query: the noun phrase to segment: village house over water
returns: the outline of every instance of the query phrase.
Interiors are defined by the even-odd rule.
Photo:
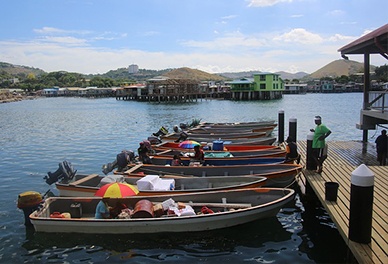
[[[283,94],[327,93],[362,92],[364,88],[364,84],[360,82],[349,82],[345,84],[336,83],[333,79],[319,79],[307,82],[300,82],[297,80],[283,80],[279,74],[275,73],[266,73],[265,72],[255,74],[251,77],[220,81],[203,81],[187,78],[172,78],[165,76],[156,76],[143,82],[136,82],[126,83],[118,87],[109,87],[103,88],[92,86],[83,88],[79,87],[56,87],[46,88],[42,90],[42,95],[47,97],[66,96],[93,97],[114,97],[119,100],[156,101],[178,102],[193,101],[204,99],[220,98],[228,100],[270,100],[282,98]],[[133,64],[128,67],[128,71],[133,72],[137,72],[138,66]],[[380,84],[372,82],[371,87],[378,90]],[[359,74],[361,80],[363,80],[363,74]]]

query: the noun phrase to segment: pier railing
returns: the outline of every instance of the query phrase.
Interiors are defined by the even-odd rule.
[[[369,99],[368,108],[372,110],[375,110],[380,111],[383,113],[386,111],[388,111],[388,91],[372,91],[370,92],[369,93]]]

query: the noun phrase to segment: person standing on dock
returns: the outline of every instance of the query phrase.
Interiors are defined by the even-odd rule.
[[[316,171],[318,173],[322,173],[324,160],[327,158],[327,148],[325,140],[331,133],[330,129],[329,129],[323,124],[320,116],[315,116],[314,120],[316,125],[315,129],[310,129],[311,132],[314,132],[313,140],[312,144],[312,148],[314,160],[315,160],[318,167]]]
[[[379,164],[385,166],[386,164],[387,152],[388,150],[387,146],[388,142],[388,138],[386,134],[387,132],[386,130],[382,130],[381,133],[382,134],[378,136],[375,141],[376,145],[377,157],[377,161],[379,161]]]

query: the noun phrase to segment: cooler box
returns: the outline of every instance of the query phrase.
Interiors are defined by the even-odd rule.
[[[70,206],[70,214],[72,218],[81,218],[82,214],[82,205],[79,203],[72,203]]]
[[[215,140],[217,141],[213,141],[213,150],[216,151],[223,151],[224,149],[223,141],[219,140]]]
[[[137,186],[139,191],[146,190],[153,190],[153,187],[159,180],[160,179],[158,175],[145,175],[147,176],[143,177],[136,182]]]
[[[175,180],[173,179],[160,179],[152,186],[152,190],[157,191],[166,191],[175,189]]]

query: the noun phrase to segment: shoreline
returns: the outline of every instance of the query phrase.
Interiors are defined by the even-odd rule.
[[[15,95],[9,94],[11,95],[0,95],[0,104],[4,103],[8,103],[17,102],[25,100],[31,100],[37,98],[37,96],[31,96],[19,95]]]

